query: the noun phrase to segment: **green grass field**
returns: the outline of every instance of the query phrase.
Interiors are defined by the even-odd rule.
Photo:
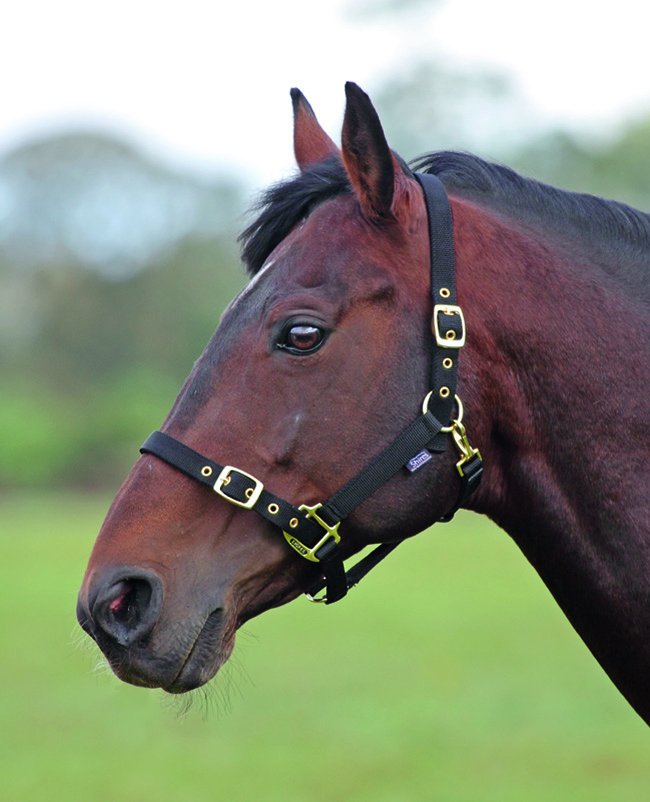
[[[505,534],[477,516],[461,515],[452,525],[440,526],[404,545],[342,603],[329,608],[298,601],[247,624],[230,665],[182,717],[164,694],[128,687],[97,667],[96,652],[80,643],[74,615],[77,588],[109,499],[68,495],[26,495],[0,501],[0,673],[0,798],[8,802],[136,800],[142,802],[223,800],[273,802],[402,802],[433,800],[444,802],[647,801],[650,797],[650,731],[622,699],[564,619],[548,592]]]

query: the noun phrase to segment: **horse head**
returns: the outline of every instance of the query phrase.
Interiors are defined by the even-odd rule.
[[[80,623],[104,651],[115,673],[126,682],[180,693],[201,685],[213,676],[231,653],[237,628],[266,609],[286,603],[311,587],[321,574],[317,561],[302,559],[278,526],[227,497],[223,482],[250,477],[250,495],[262,487],[296,507],[314,507],[331,496],[387,447],[420,412],[429,388],[429,366],[432,352],[429,229],[422,189],[408,169],[390,150],[375,109],[358,86],[349,83],[340,150],[323,130],[301,92],[293,90],[295,154],[300,174],[268,191],[261,214],[244,235],[244,259],[252,278],[225,311],[217,329],[187,380],[161,429],[165,435],[226,468],[217,494],[152,453],[143,453],[116,497],[92,551],[77,605]],[[459,493],[453,448],[434,455],[426,471],[399,471],[350,514],[340,529],[340,552],[346,559],[369,544],[398,542],[432,524],[452,507]]]

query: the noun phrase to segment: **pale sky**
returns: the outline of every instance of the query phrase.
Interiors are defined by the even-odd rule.
[[[0,155],[29,135],[76,126],[97,127],[123,134],[178,163],[215,168],[225,164],[263,182],[278,178],[292,169],[290,86],[300,86],[335,141],[339,136],[346,80],[354,80],[370,93],[412,57],[428,53],[455,67],[495,67],[507,72],[528,102],[535,117],[595,131],[607,130],[625,118],[650,109],[650,59],[647,38],[650,27],[650,4],[640,0],[545,0],[540,4],[515,0],[423,0],[401,21],[390,15],[363,17],[353,11],[378,0],[329,0],[317,4],[304,0],[167,0],[22,0],[4,5],[0,33]]]

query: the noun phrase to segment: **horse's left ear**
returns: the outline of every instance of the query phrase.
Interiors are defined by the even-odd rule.
[[[320,125],[311,106],[299,89],[293,87],[291,91],[294,119],[294,151],[296,160],[301,171],[306,169],[313,165],[325,160],[331,156],[339,153],[339,149]]]
[[[396,158],[389,147],[377,113],[368,96],[354,83],[348,82],[345,87],[347,101],[342,134],[342,155],[348,175],[365,217],[371,220],[398,216],[398,205],[408,184],[408,180]]]

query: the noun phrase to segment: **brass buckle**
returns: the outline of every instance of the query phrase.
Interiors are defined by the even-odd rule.
[[[252,509],[258,500],[264,487],[263,483],[251,475],[243,471],[232,466],[225,466],[219,475],[213,487],[214,491],[223,498],[229,502],[244,509]],[[255,487],[246,489],[247,501],[243,502],[236,499],[224,493],[222,487],[227,486],[231,479],[230,475],[233,471],[249,479],[255,483]]]
[[[310,561],[315,562],[319,562],[316,552],[329,540],[333,538],[337,545],[340,541],[340,536],[338,533],[339,521],[334,526],[330,526],[316,513],[323,505],[319,503],[312,507],[305,505],[299,507],[300,511],[306,512],[308,518],[314,519],[327,532],[324,536],[313,548],[309,548],[290,533],[283,532],[286,540],[301,556]]]
[[[434,306],[432,327],[436,340],[436,344],[440,347],[447,349],[460,349],[465,345],[466,337],[466,329],[464,317],[461,307],[456,305],[438,304]],[[450,329],[445,337],[441,335],[438,318],[440,313],[450,316],[456,315],[460,317],[462,332],[460,338],[456,338],[455,332]]]

